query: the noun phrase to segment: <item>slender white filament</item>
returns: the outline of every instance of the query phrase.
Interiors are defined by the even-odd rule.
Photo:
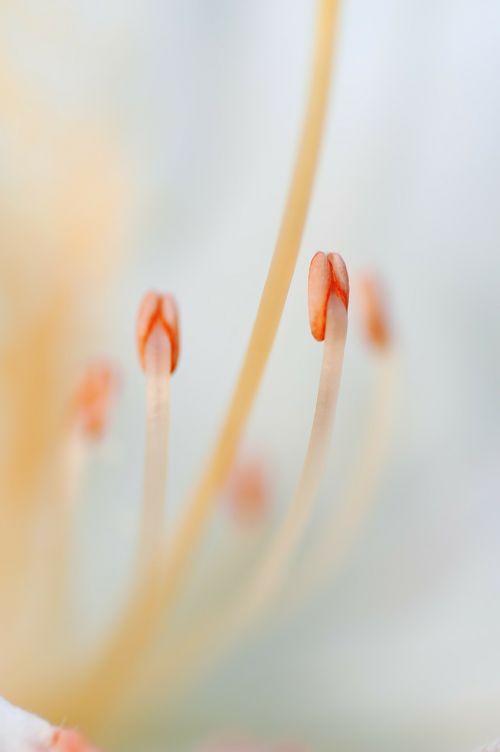
[[[300,564],[300,570],[293,578],[293,586],[285,594],[280,608],[286,612],[296,607],[327,583],[335,579],[357,541],[377,495],[376,491],[382,475],[391,442],[394,406],[396,394],[395,384],[397,371],[395,354],[391,349],[381,355],[375,386],[372,411],[362,446],[346,489],[320,529],[319,536],[315,537],[314,545]]]
[[[170,392],[171,347],[169,338],[161,326],[156,325],[148,340],[145,351],[146,405],[146,436],[142,520],[139,543],[138,564],[140,573],[143,573],[150,563],[156,557],[163,542],[164,520],[168,463],[168,435]]]

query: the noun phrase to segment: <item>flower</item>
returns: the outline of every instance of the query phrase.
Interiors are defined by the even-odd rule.
[[[102,432],[115,383],[107,362],[80,373],[88,348],[81,318],[99,294],[103,264],[109,277],[115,267],[116,230],[126,213],[122,179],[116,180],[113,144],[97,139],[86,128],[61,140],[49,107],[48,134],[32,143],[33,129],[13,128],[14,137],[28,142],[28,170],[6,230],[6,246],[16,251],[5,257],[5,299],[9,302],[4,355],[7,414],[2,472],[3,525],[2,690],[9,697],[57,722],[67,721],[120,749],[123,734],[129,745],[162,715],[168,716],[166,737],[177,746],[205,736],[217,691],[196,703],[206,670],[272,614],[295,615],[298,601],[310,602],[325,575],[335,573],[353,547],[384,460],[393,387],[394,361],[378,312],[368,328],[379,349],[373,354],[381,372],[374,400],[374,413],[347,501],[334,520],[335,548],[327,534],[331,529],[322,516],[319,525],[307,526],[330,426],[324,418],[335,406],[335,386],[340,376],[339,341],[327,341],[319,404],[329,408],[317,413],[304,470],[289,510],[282,510],[284,523],[275,530],[280,511],[276,505],[252,534],[217,517],[218,530],[206,535],[218,492],[233,465],[235,450],[265,365],[284,303],[307,207],[326,88],[317,76],[300,167],[273,265],[236,396],[211,461],[165,545],[162,528],[168,412],[175,404],[179,380],[193,378],[190,403],[196,406],[184,434],[174,432],[172,446],[183,444],[185,456],[203,431],[199,418],[200,409],[210,409],[218,388],[227,392],[229,347],[221,328],[210,326],[209,306],[221,305],[223,324],[237,316],[240,274],[234,253],[226,259],[217,285],[207,284],[198,259],[188,272],[190,294],[201,310],[193,330],[204,345],[201,366],[189,369],[190,357],[184,355],[170,386],[172,353],[176,348],[174,319],[155,303],[154,315],[140,339],[147,384],[147,429],[144,507],[137,560],[121,601],[115,600],[99,552],[91,551],[112,621],[82,604],[68,604],[68,562],[74,560],[70,531],[83,529],[75,518],[83,505],[80,495],[84,466],[92,453],[87,440]],[[362,598],[370,618],[344,621],[344,633],[318,655],[318,663],[327,665],[333,653],[341,670],[325,669],[338,693],[333,703],[324,685],[303,709],[313,716],[325,695],[336,719],[323,735],[330,747],[345,735],[353,748],[375,736],[388,749],[415,726],[422,699],[380,689],[405,661],[393,659],[388,673],[385,655],[407,657],[405,641],[410,634],[419,648],[422,630],[401,629],[402,643],[394,639],[393,608],[400,619],[409,613],[411,577],[396,579],[392,569],[404,570],[404,553],[373,557],[371,562],[386,562],[389,584],[388,615]],[[305,648],[303,635],[289,679],[273,686],[270,670],[278,652],[260,653],[258,689],[250,693],[257,707],[227,713],[235,724],[270,704],[275,719],[294,685],[311,686],[302,663]],[[335,271],[322,255],[318,306],[313,328],[321,340]],[[108,550],[119,551],[118,521],[107,508],[94,517],[91,541],[105,540]],[[288,378],[306,381],[306,370],[299,358],[275,391],[286,402],[285,417],[292,415]],[[304,435],[299,419],[280,420],[276,395],[267,426],[282,422],[290,434]],[[46,191],[43,154],[48,140],[56,177],[53,191]],[[421,279],[414,285],[419,321],[431,307]],[[339,621],[355,600],[356,583],[347,596],[340,593]],[[446,727],[446,711],[457,706],[456,694],[447,690],[439,729]],[[426,538],[426,557],[419,569],[429,566],[435,578],[435,555]],[[189,329],[189,299],[174,288]],[[381,509],[380,518],[390,530],[397,512]],[[365,669],[360,693],[359,673],[368,652],[375,671]],[[365,292],[366,311],[373,313],[373,281]],[[341,434],[347,442],[357,420],[355,412]],[[126,465],[120,469],[127,488],[134,469]],[[284,735],[282,731],[254,730],[255,737]],[[474,738],[487,730],[486,709]],[[304,727],[293,735],[317,743]],[[318,66],[326,76],[324,39]],[[278,651],[286,654],[287,643],[282,632]],[[400,485],[406,496],[417,483]],[[214,362],[219,369],[214,380],[208,364]],[[36,242],[41,250],[34,260],[30,251]],[[230,706],[233,697],[217,690]],[[265,646],[276,625],[261,640]],[[327,622],[324,609],[316,623]],[[343,465],[343,447],[335,455]],[[371,628],[360,636],[364,620]],[[358,400],[367,393],[353,388]],[[415,666],[400,673],[414,676]],[[296,276],[305,288],[305,273]],[[143,737],[136,748],[150,743]],[[467,707],[477,707],[469,696]]]

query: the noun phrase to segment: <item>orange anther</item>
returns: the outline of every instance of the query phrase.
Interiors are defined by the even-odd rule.
[[[383,292],[379,281],[371,275],[365,274],[359,278],[360,299],[362,310],[365,330],[368,341],[374,346],[382,349],[386,347],[390,340],[390,330]]]
[[[179,354],[179,325],[177,305],[172,295],[168,294],[160,294],[150,290],[144,297],[139,308],[136,332],[138,352],[140,361],[143,368],[145,367],[145,351],[148,340],[155,326],[160,325],[170,340],[171,352],[171,372],[175,372]]]
[[[100,438],[107,425],[113,395],[118,381],[116,373],[108,364],[97,363],[88,367],[84,373],[80,383],[76,390],[74,398],[74,411],[83,431],[87,437],[94,439]]]
[[[316,340],[323,341],[325,337],[328,301],[331,295],[336,295],[341,301],[347,311],[349,298],[349,279],[345,264],[341,256],[335,253],[326,254],[318,251],[313,257],[310,264],[308,284],[309,314],[311,333]]]

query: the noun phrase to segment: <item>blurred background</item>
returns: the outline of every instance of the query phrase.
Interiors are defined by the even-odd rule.
[[[340,251],[352,273],[373,269],[384,279],[400,359],[396,416],[390,453],[373,509],[341,575],[294,617],[264,629],[203,677],[185,700],[166,712],[160,693],[129,743],[139,749],[188,749],[228,731],[250,739],[289,739],[312,749],[466,752],[500,734],[500,596],[499,260],[500,5],[494,1],[344,0],[342,8],[329,114],[318,176],[299,261],[275,347],[244,441],[270,467],[275,514],[286,505],[305,451],[321,353],[308,332],[306,276],[310,257],[317,249]],[[109,618],[116,603],[108,594],[122,589],[136,534],[142,471],[144,397],[133,334],[137,304],[146,288],[173,290],[182,315],[182,359],[174,380],[168,514],[173,517],[212,445],[243,356],[277,234],[300,128],[309,74],[315,3],[307,1],[161,0],[16,2],[4,2],[1,9],[0,138],[1,225],[0,262],[0,344],[9,355],[52,300],[61,302],[52,315],[71,330],[59,358],[62,392],[50,386],[60,400],[71,377],[91,358],[105,356],[119,364],[121,389],[107,437],[91,458],[80,495],[79,556],[85,563],[79,577],[79,603],[94,630]],[[354,308],[333,447],[320,501],[328,505],[347,477],[363,432],[374,360],[361,339]],[[38,418],[28,411],[20,380],[30,388],[33,349],[2,374],[0,443],[3,496],[9,495],[13,435],[29,442]]]

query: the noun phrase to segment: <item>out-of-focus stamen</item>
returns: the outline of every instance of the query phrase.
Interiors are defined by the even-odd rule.
[[[73,405],[75,416],[85,436],[91,439],[97,439],[101,437],[107,425],[113,395],[118,381],[116,373],[110,365],[105,363],[94,363],[87,368],[76,390]]]
[[[87,440],[94,442],[101,438],[108,423],[111,406],[118,382],[117,370],[109,363],[95,361],[85,369],[69,401],[66,428],[60,448],[61,458],[54,484],[56,490],[46,508],[42,519],[38,520],[37,537],[26,558],[26,564],[30,571],[32,592],[45,594],[40,600],[39,611],[36,625],[25,619],[28,640],[33,634],[29,627],[36,630],[35,634],[49,643],[51,639],[58,643],[66,623],[69,589],[72,567],[73,529],[75,505],[88,453]],[[32,666],[46,658],[45,653],[33,659]]]
[[[368,342],[377,348],[384,349],[390,344],[391,336],[390,327],[383,293],[380,282],[374,276],[364,273],[358,280],[358,285],[365,332]]]
[[[232,512],[237,522],[243,525],[253,525],[261,521],[267,510],[270,496],[268,475],[267,470],[262,459],[258,457],[248,457],[237,462],[231,473],[228,486],[228,494]]]
[[[176,368],[179,350],[179,329],[177,307],[172,296],[150,292],[145,295],[139,309],[137,323],[137,341],[139,356],[146,378],[146,437],[142,526],[139,545],[139,566],[141,570],[157,555],[163,538],[163,515],[167,477],[168,434],[170,375]]]

